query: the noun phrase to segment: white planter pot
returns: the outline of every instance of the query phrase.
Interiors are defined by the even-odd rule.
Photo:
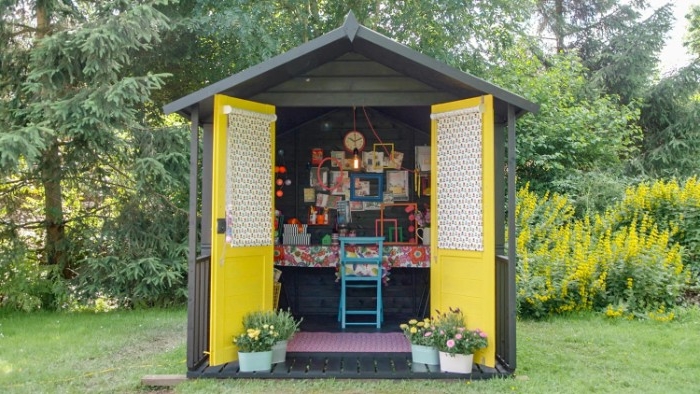
[[[447,372],[467,374],[472,372],[473,360],[473,354],[466,355],[460,354],[452,355],[446,352],[439,352],[440,368],[442,372]]]
[[[287,350],[288,343],[287,339],[282,341],[279,341],[273,345],[272,350],[272,364],[281,363],[285,362]]]

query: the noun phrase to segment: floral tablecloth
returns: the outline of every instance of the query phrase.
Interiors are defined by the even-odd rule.
[[[339,260],[339,246],[333,245],[275,245],[274,252],[274,264],[284,266],[311,267],[336,267]],[[383,264],[384,268],[399,267],[426,268],[430,266],[430,247],[421,245],[392,245],[383,247]],[[347,252],[355,252],[363,256],[377,247],[357,246],[349,246]]]

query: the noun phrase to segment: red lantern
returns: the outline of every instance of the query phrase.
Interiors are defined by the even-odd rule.
[[[274,172],[277,173],[281,172],[280,171],[280,167],[279,166],[275,166],[274,168]]]
[[[279,173],[283,173],[282,174],[286,173],[287,170],[285,166],[279,166]]]
[[[281,186],[283,185],[284,181],[280,178],[279,177],[276,181],[276,185]]]
[[[283,196],[283,192],[282,190],[278,190],[277,192],[276,190],[276,195],[277,197],[281,197]]]

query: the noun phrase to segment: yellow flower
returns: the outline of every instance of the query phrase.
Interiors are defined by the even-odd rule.
[[[407,322],[411,325],[415,325],[417,322],[417,320],[416,319],[412,319]]]
[[[417,328],[415,327],[411,327],[410,329],[410,333],[414,334],[417,333]]]
[[[406,324],[401,324],[400,327],[403,331],[404,330],[408,328],[408,325]]]

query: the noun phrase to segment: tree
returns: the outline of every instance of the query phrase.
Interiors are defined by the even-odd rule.
[[[642,13],[648,6],[645,0],[635,0],[624,2],[617,0],[537,0],[538,31],[543,34],[552,34],[556,52],[573,51],[579,55],[590,76],[591,85],[601,89],[608,93],[618,95],[624,103],[629,103],[644,94],[651,84],[657,69],[658,55],[663,47],[665,35],[671,28],[672,15],[670,3],[656,10],[647,18],[642,21]]]
[[[504,67],[493,71],[493,81],[498,84],[540,104],[540,113],[527,115],[518,120],[517,155],[518,182],[521,186],[530,183],[530,189],[538,192],[551,191],[580,195],[577,178],[593,172],[603,172],[619,176],[623,171],[626,160],[634,155],[636,142],[640,136],[640,129],[636,124],[640,112],[634,106],[622,104],[616,96],[592,89],[587,85],[586,70],[574,54],[561,54],[550,57],[547,67],[524,48],[530,44],[524,44],[507,54]]]
[[[668,178],[674,177],[683,178],[695,175],[700,167],[700,78],[700,45],[697,40],[700,35],[700,7],[694,6],[686,17],[689,21],[688,33],[685,44],[695,55],[695,59],[689,64],[664,76],[658,83],[649,90],[643,98],[644,105],[640,122],[644,130],[644,140],[641,145],[642,153],[633,163],[638,171],[649,176]]]
[[[25,214],[21,217],[5,211],[2,225],[16,235],[23,226],[44,234],[43,242],[34,244],[40,262],[56,268],[56,273],[65,278],[73,278],[79,255],[75,254],[76,246],[70,236],[75,224],[99,218],[98,213],[107,209],[103,203],[111,198],[111,168],[119,167],[128,143],[124,133],[142,131],[139,123],[140,105],[148,100],[151,92],[161,87],[166,74],[124,75],[123,70],[130,62],[133,53],[150,47],[168,27],[167,18],[153,7],[160,2],[140,4],[124,1],[66,1],[3,1],[6,11],[0,19],[0,54],[2,61],[0,65],[0,118],[5,126],[0,132],[0,169],[3,174],[2,199],[8,201],[30,190],[44,201],[34,203],[44,208],[42,214]]]

